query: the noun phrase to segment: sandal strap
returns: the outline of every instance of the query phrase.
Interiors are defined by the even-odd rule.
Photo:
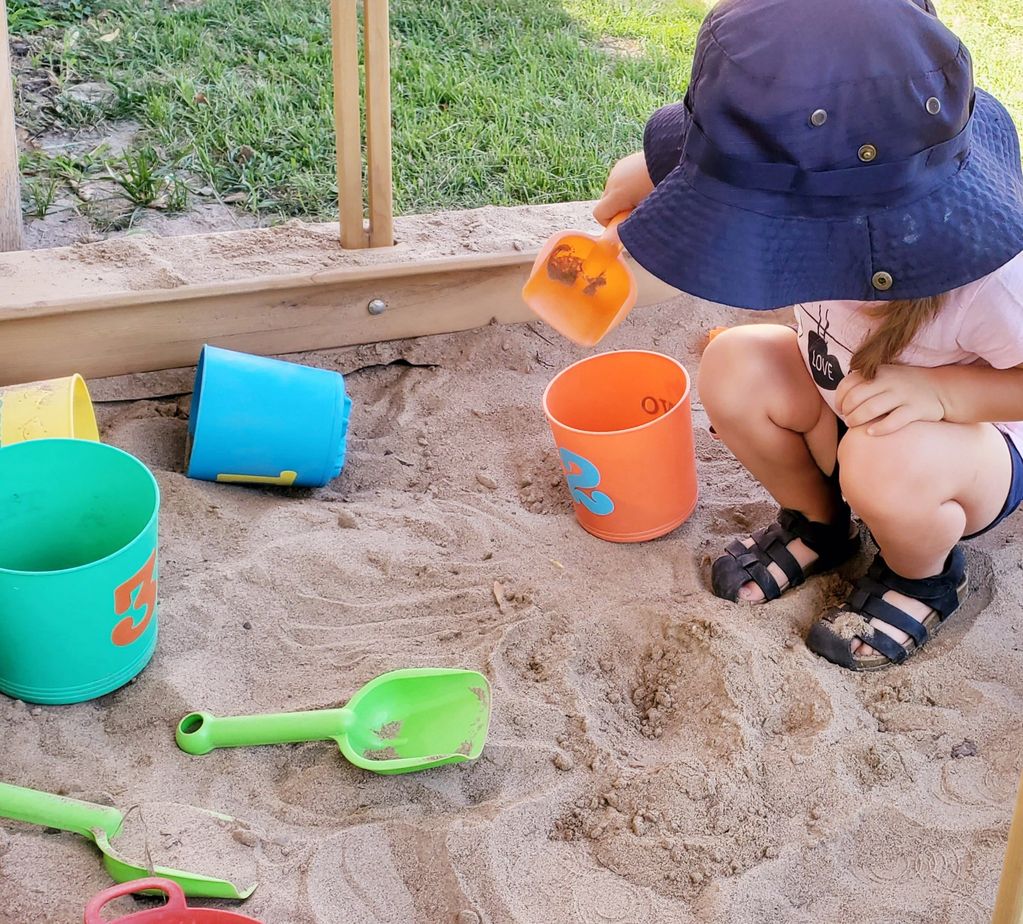
[[[891,590],[920,601],[936,611],[942,622],[958,608],[960,602],[958,591],[964,580],[966,571],[966,559],[962,548],[956,545],[949,555],[943,572],[936,576],[919,579],[904,578],[891,570],[879,553],[861,584],[877,597]]]
[[[778,521],[752,535],[756,546],[762,550],[768,558],[782,570],[788,580],[790,588],[798,586],[804,582],[806,577],[802,567],[788,549],[788,544],[798,537],[790,532]]]
[[[844,504],[834,522],[828,524],[812,521],[798,511],[783,507],[779,512],[778,523],[790,536],[799,539],[822,559],[833,554],[836,546],[841,547],[850,542],[849,531],[851,516],[850,508]]]
[[[873,648],[894,663],[899,664],[909,658],[910,650],[880,630],[875,630],[869,638],[857,635],[858,639]]]
[[[757,543],[752,547],[746,547],[740,540],[732,540],[726,547],[726,552],[735,560],[737,564],[760,589],[764,594],[766,600],[776,600],[783,594],[781,588],[767,568],[771,562],[764,550]]]
[[[829,524],[812,522],[800,512],[785,508],[781,509],[775,522],[752,533],[752,547],[737,539],[726,544],[725,554],[715,562],[712,571],[712,581],[716,595],[735,600],[740,585],[753,581],[769,601],[779,598],[784,591],[769,569],[772,564],[780,569],[787,580],[786,590],[800,586],[807,580],[807,572],[787,547],[798,538],[819,557],[812,567],[813,572],[829,569],[847,560],[855,553],[859,545],[859,537],[849,537],[851,513],[844,504],[835,522]]]
[[[955,546],[949,556],[942,574],[922,579],[906,579],[892,571],[879,553],[864,577],[859,580],[843,609],[881,621],[911,637],[917,649],[929,640],[930,634],[926,626],[896,606],[883,599],[885,592],[894,591],[923,603],[936,612],[941,623],[959,607],[959,589],[965,577],[966,567],[965,554],[960,546]],[[860,634],[856,638],[873,648],[894,663],[902,663],[913,651],[877,628],[868,635]]]
[[[849,598],[846,606],[856,612],[877,619],[903,632],[912,638],[916,646],[921,646],[930,638],[927,628],[902,610],[865,588],[857,586]],[[875,630],[874,637],[883,634],[880,630]],[[873,647],[878,648],[871,640],[866,641]]]

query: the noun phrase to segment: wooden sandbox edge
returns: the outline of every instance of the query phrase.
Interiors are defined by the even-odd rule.
[[[251,256],[281,254],[283,266],[294,249],[294,226],[176,238],[121,239],[98,244],[0,255],[0,385],[62,376],[75,371],[91,378],[193,365],[204,342],[260,354],[280,354],[466,330],[495,321],[510,324],[532,318],[519,293],[540,247],[548,235],[581,222],[588,208],[584,202],[560,205],[528,207],[527,240],[516,239],[516,248],[501,245],[510,237],[499,233],[502,217],[521,234],[523,208],[486,209],[487,231],[499,249],[420,258],[414,246],[383,250],[341,251],[336,244],[336,225],[304,226],[319,264],[312,269],[268,274],[251,268],[267,265]],[[672,298],[676,292],[637,268],[640,306]],[[203,281],[189,281],[167,269],[181,266],[198,247],[204,258]],[[454,223],[474,213],[448,213]],[[139,280],[162,283],[139,288]]]

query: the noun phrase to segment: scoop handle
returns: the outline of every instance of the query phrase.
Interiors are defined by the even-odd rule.
[[[602,237],[606,237],[613,231],[632,214],[633,209],[626,209],[616,214],[605,227]],[[622,245],[618,244],[619,250]]]
[[[347,708],[246,716],[220,717],[204,712],[196,712],[185,716],[177,726],[176,741],[181,749],[193,755],[204,755],[217,748],[266,745],[325,740],[343,735],[353,722],[354,714]]]
[[[579,276],[584,279],[591,279],[598,276],[616,259],[623,248],[621,243],[617,236],[612,237],[612,233],[625,220],[631,215],[632,210],[628,209],[618,213],[611,219],[584,262]]]
[[[122,824],[123,816],[116,808],[93,804],[44,792],[0,782],[0,816],[32,824],[59,829],[92,838],[96,829],[100,829],[110,838],[114,837]]]

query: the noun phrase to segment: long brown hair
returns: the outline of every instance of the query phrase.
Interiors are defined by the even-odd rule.
[[[894,363],[922,329],[937,316],[944,304],[944,296],[938,295],[919,299],[898,300],[882,303],[867,308],[868,314],[881,321],[879,325],[854,354],[851,361],[852,369],[859,372],[868,380],[873,379],[882,365]]]

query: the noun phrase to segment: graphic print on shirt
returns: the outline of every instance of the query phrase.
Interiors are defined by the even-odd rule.
[[[816,323],[816,330],[809,330],[807,338],[808,364],[814,381],[821,388],[833,392],[845,376],[838,359],[829,350],[828,330],[830,325],[829,314],[823,311],[815,318],[804,306],[804,310]],[[853,352],[832,337],[832,341],[843,348],[849,353]]]

